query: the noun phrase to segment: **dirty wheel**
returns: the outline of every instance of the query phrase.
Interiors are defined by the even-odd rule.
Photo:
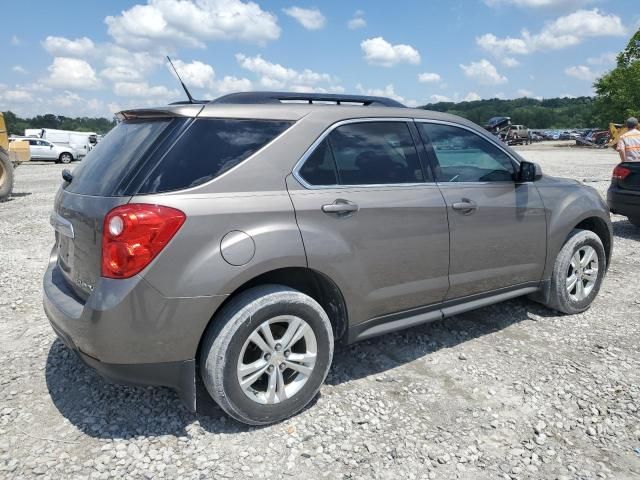
[[[238,421],[254,425],[264,425],[280,421],[297,413],[314,398],[327,375],[333,353],[333,336],[330,322],[324,310],[315,300],[296,290],[278,285],[266,285],[243,291],[215,316],[204,338],[200,354],[200,372],[207,390],[222,409]]]
[[[547,306],[568,314],[574,314],[582,312],[588,309],[599,291],[607,266],[607,261],[604,247],[599,237],[591,231],[575,229],[571,234],[556,258],[551,285],[550,298]]]
[[[68,164],[72,162],[73,161],[73,157],[70,153],[64,152],[59,157],[59,161],[64,164]]]
[[[14,177],[13,166],[6,151],[0,148],[0,202],[6,201],[9,197],[13,189]]]

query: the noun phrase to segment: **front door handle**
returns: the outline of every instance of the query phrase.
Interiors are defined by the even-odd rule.
[[[464,198],[461,202],[457,202],[452,204],[452,208],[465,214],[470,214],[478,209],[477,203],[471,200]]]
[[[352,213],[357,212],[359,208],[357,204],[343,199],[337,199],[332,203],[323,205],[321,208],[323,212],[333,214],[344,215]]]

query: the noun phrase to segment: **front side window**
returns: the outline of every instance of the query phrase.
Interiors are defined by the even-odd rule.
[[[425,123],[418,123],[418,127],[424,141],[431,144],[437,160],[435,171],[436,181],[443,182],[509,182],[514,181],[515,170],[511,158],[499,148],[477,134],[462,128],[449,125]]]
[[[370,185],[415,183],[425,181],[415,145],[407,124],[403,122],[390,122],[380,121],[345,124],[333,130],[327,137],[314,151],[299,171],[300,176],[310,185]]]

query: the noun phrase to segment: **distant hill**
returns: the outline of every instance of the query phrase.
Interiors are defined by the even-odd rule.
[[[23,135],[26,128],[48,128],[77,131],[92,132],[99,134],[105,134],[115,126],[115,121],[104,118],[92,118],[86,117],[74,118],[50,114],[40,115],[30,118],[21,118],[17,116],[12,111],[3,112],[5,120],[9,133],[15,135]]]
[[[530,98],[522,98],[509,100],[493,99],[456,103],[452,102],[442,102],[424,105],[420,108],[459,115],[482,126],[490,118],[496,116],[510,116],[513,124],[523,124],[530,128],[538,129],[555,128],[561,129],[568,128],[581,128],[598,126],[593,97],[584,97],[570,98],[566,97],[539,100]]]

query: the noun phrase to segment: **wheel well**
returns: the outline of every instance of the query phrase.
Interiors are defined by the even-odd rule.
[[[596,234],[602,242],[605,249],[607,264],[608,267],[610,261],[612,241],[608,227],[605,221],[597,217],[591,217],[582,221],[573,228],[577,229],[588,230]]]
[[[291,267],[274,270],[260,275],[242,285],[233,292],[218,309],[219,311],[233,298],[240,293],[255,286],[269,284],[280,284],[298,290],[317,301],[327,314],[332,325],[334,338],[336,342],[346,339],[347,323],[347,310],[343,295],[335,283],[325,275],[311,269],[302,267]]]

